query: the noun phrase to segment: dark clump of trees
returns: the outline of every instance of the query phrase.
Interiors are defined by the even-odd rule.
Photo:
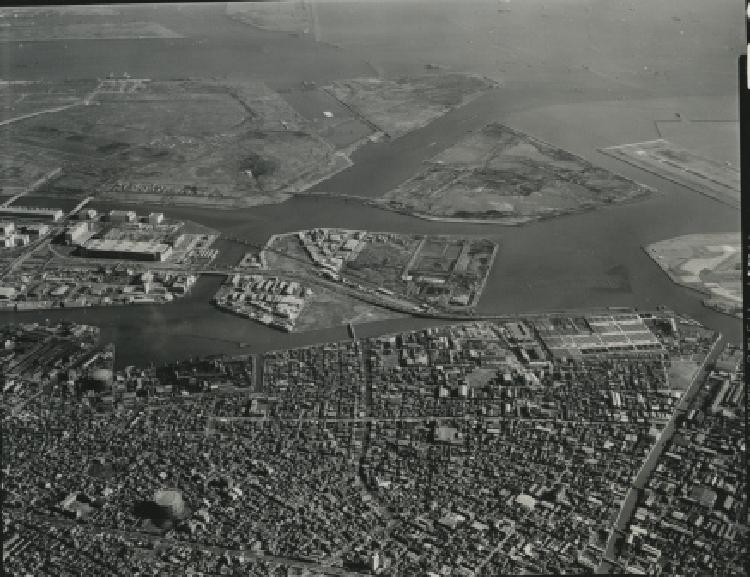
[[[255,178],[275,172],[278,168],[278,162],[273,159],[265,158],[256,153],[249,153],[241,162],[241,170],[244,171],[250,170]]]

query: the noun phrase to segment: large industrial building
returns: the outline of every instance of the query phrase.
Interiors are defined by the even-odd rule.
[[[82,256],[90,258],[105,258],[131,260],[154,261],[165,261],[172,253],[172,247],[164,243],[153,241],[136,241],[101,239],[89,239],[81,245]]]
[[[0,218],[31,218],[41,220],[49,220],[56,222],[63,218],[63,211],[59,209],[54,209],[30,207],[11,206],[9,207],[0,207]]]
[[[534,325],[539,335],[550,352],[556,357],[574,358],[589,355],[620,353],[661,353],[662,344],[646,325],[641,317],[635,313],[618,313],[620,314],[590,315],[580,318],[537,320]]]

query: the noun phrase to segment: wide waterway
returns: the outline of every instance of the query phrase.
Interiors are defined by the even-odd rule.
[[[517,74],[495,90],[417,131],[395,141],[367,145],[353,155],[354,166],[314,188],[319,191],[376,197],[420,170],[422,162],[488,122],[498,120],[581,155],[599,164],[659,190],[646,200],[517,227],[430,222],[336,198],[299,197],[282,204],[228,211],[139,205],[138,210],[161,210],[171,217],[199,221],[228,235],[263,243],[271,234],[321,226],[417,233],[473,234],[494,237],[502,245],[478,308],[480,313],[508,313],[610,306],[654,307],[661,304],[697,319],[739,342],[742,322],[702,306],[703,294],[673,284],[642,250],[644,245],[682,234],[739,231],[739,211],[595,152],[601,146],[653,138],[653,119],[684,107],[687,100],[673,92],[674,104],[649,100],[661,95],[643,88],[660,85],[657,79],[641,80],[633,87],[586,72],[559,71],[559,77]],[[127,70],[134,76],[161,77],[214,76],[275,78],[277,85],[296,85],[302,79],[326,79],[374,74],[370,65],[330,46],[293,36],[256,31],[226,18],[217,8],[203,8],[190,18],[184,10],[133,8],[133,19],[155,19],[187,37],[174,40],[56,42],[9,45],[2,75],[11,78],[94,77]],[[209,301],[222,279],[203,278],[188,297],[170,305],[0,313],[0,323],[69,319],[102,327],[103,338],[117,344],[117,365],[142,365],[203,354],[257,352],[348,338],[345,326],[298,334],[283,333],[214,309]],[[357,326],[358,337],[445,323],[423,319],[404,318]],[[584,121],[591,110],[606,110],[597,122]],[[715,83],[696,87],[695,92],[714,91]],[[414,61],[406,72],[415,72],[424,62]],[[231,259],[243,252],[235,245]],[[571,118],[585,119],[571,127]],[[732,112],[731,103],[719,112]]]
[[[297,198],[283,204],[229,212],[184,208],[165,208],[170,215],[199,221],[231,235],[262,243],[273,233],[315,226],[361,228],[399,232],[473,234],[495,237],[502,245],[478,308],[480,313],[508,313],[610,306],[634,306],[649,309],[661,304],[693,317],[739,342],[741,321],[703,307],[700,293],[673,284],[640,247],[661,238],[705,230],[733,230],[726,225],[728,208],[694,193],[685,195],[682,202],[674,202],[673,194],[661,192],[642,202],[606,208],[519,227],[502,227],[495,225],[449,224],[430,222],[361,205],[355,202],[324,198]],[[104,339],[115,342],[118,349],[118,365],[143,364],[205,354],[251,352],[304,345],[348,338],[345,326],[298,334],[286,334],[217,310],[209,302],[222,279],[208,276],[199,282],[190,296],[170,305],[75,309],[0,314],[0,323],[69,319],[102,327]],[[435,321],[404,318],[357,326],[358,337],[439,324]],[[689,216],[702,213],[705,217],[699,221]],[[238,343],[248,343],[248,349],[239,349]]]

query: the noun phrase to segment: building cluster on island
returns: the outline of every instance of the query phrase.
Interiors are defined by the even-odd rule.
[[[312,294],[312,290],[295,281],[260,275],[243,275],[238,273],[230,276],[214,296],[214,301],[217,306],[239,315],[285,331],[293,330],[297,319],[305,306],[308,297]]]
[[[3,457],[6,504],[3,511],[6,565],[47,571],[60,548],[82,543],[82,565],[98,573],[139,570],[144,555],[156,566],[180,562],[198,570],[258,575],[288,563],[320,574],[451,575],[592,572],[599,566],[625,496],[687,387],[669,365],[680,361],[703,365],[716,343],[716,334],[668,311],[659,312],[537,316],[439,327],[398,334],[265,353],[257,367],[252,358],[207,358],[142,369],[132,367],[112,373],[110,387],[69,387],[85,374],[74,367],[102,352],[85,326],[6,328],[6,362],[16,362],[10,350],[26,351],[26,369],[6,380]],[[733,574],[747,553],[746,487],[736,464],[746,390],[731,350],[721,357],[663,455],[631,522],[619,565],[630,571]],[[624,332],[626,336],[582,346],[553,347],[563,335],[597,333]],[[58,343],[77,343],[87,341],[78,357],[62,355],[33,370]],[[702,551],[693,557],[680,555],[679,539],[698,539]]]
[[[377,232],[358,230],[317,228],[271,237],[262,255],[269,261],[278,260],[272,253],[280,253],[290,258],[294,268],[300,269],[300,263],[312,264],[317,274],[384,306],[406,311],[424,311],[431,310],[468,311],[478,302],[499,246],[488,239],[473,238],[469,239],[444,235],[412,235],[389,232]]]
[[[182,231],[183,222],[165,222],[163,214],[153,212],[141,218],[133,210],[110,210],[105,217],[100,216],[94,209],[85,209],[78,213],[78,221],[67,226],[65,233],[65,244],[76,247],[80,256],[93,259],[117,259],[164,262],[168,260],[175,261],[178,253],[183,255],[197,249],[205,261],[209,262],[217,256],[217,250],[210,247],[217,235],[201,235],[187,234]]]
[[[321,269],[321,274],[335,280],[339,280],[345,261],[354,259],[359,252],[365,245],[364,239],[368,233],[364,231],[356,231],[320,228],[300,231],[296,233],[300,243],[313,263]]]

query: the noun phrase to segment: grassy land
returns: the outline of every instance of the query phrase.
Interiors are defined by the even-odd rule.
[[[82,104],[53,113],[39,115],[5,126],[7,138],[0,140],[0,156],[13,159],[21,149],[27,156],[39,150],[46,163],[56,163],[63,167],[63,175],[44,190],[44,194],[54,196],[94,195],[126,202],[150,202],[233,205],[248,205],[285,199],[285,193],[299,191],[347,166],[349,161],[307,126],[307,122],[282,98],[260,82],[226,84],[205,81],[131,82],[102,81],[88,96],[89,105]],[[38,93],[38,88],[15,85],[7,101],[22,99],[27,90]],[[63,83],[55,88],[59,93],[68,94],[74,89]],[[23,156],[12,166],[23,166]],[[9,166],[8,175],[20,171]]]
[[[603,204],[633,199],[647,194],[649,189],[592,164],[579,157],[503,125],[493,123],[433,158],[422,171],[383,197],[382,204],[393,209],[431,217],[458,218],[473,220],[506,220],[510,224],[592,208]]]

